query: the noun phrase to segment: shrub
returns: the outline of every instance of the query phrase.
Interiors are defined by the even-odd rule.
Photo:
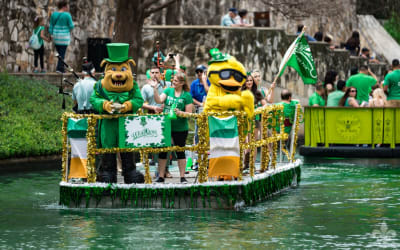
[[[62,110],[62,96],[58,94],[58,88],[46,82],[23,77],[14,77],[5,72],[0,74],[0,159],[17,157],[38,156],[56,154],[61,153],[62,146],[61,125],[62,127],[61,117],[64,110]],[[65,96],[66,102],[66,110],[71,110],[72,102],[71,98]]]

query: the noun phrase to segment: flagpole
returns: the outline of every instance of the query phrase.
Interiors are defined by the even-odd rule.
[[[306,26],[304,26],[301,33],[300,33],[296,39],[296,40],[304,34],[306,29]],[[280,69],[280,70],[276,76],[273,82],[276,82],[279,77],[281,73],[282,69]],[[290,57],[290,56],[288,57],[286,58],[283,65],[285,65],[289,59]],[[295,49],[296,45],[295,47],[294,45],[290,52],[290,55],[292,54],[294,49]],[[283,69],[285,68],[284,66]]]

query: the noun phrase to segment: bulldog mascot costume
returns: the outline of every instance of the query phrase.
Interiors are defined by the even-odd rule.
[[[104,74],[104,78],[99,80],[95,85],[90,101],[96,111],[100,114],[131,114],[136,113],[138,109],[142,107],[143,101],[138,84],[134,81],[130,65],[135,66],[134,60],[128,56],[129,44],[121,43],[109,43],[107,47],[109,58],[104,59],[101,63],[101,67],[105,66]],[[98,148],[111,148],[118,147],[118,135],[119,127],[118,118],[113,119],[104,119],[98,120]],[[100,166],[97,173],[98,181],[109,183],[117,183],[117,169],[116,154],[102,154]],[[121,153],[122,167],[122,173],[125,184],[136,183],[144,183],[144,176],[136,170],[135,162],[133,153]]]

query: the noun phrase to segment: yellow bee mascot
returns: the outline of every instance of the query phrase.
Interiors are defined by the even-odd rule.
[[[227,54],[223,54],[216,48],[209,50],[213,60],[209,61],[208,78],[211,84],[207,96],[204,112],[235,111],[244,111],[247,115],[248,119],[252,119],[254,115],[254,96],[249,90],[241,91],[242,86],[246,80],[246,72],[244,66],[233,57]],[[238,131],[236,118],[232,117],[219,118],[209,117],[210,133],[210,148],[209,177],[223,177],[227,179],[239,176],[239,159],[240,161]]]
[[[102,61],[101,66],[105,66],[104,77],[96,83],[90,101],[96,111],[100,114],[131,113],[135,113],[144,104],[138,84],[134,81],[130,65],[136,66],[134,60],[128,56],[129,44],[121,43],[111,43],[107,45],[109,57]],[[118,137],[119,129],[118,118],[114,119],[103,119],[99,120],[98,133],[98,147],[107,148],[118,147]],[[100,182],[113,183],[117,183],[117,173],[116,154],[103,154],[97,176]],[[136,169],[133,153],[121,153],[122,167],[122,173],[125,183],[144,183],[144,176],[139,172]]]

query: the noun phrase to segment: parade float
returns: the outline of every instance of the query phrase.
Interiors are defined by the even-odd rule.
[[[299,120],[301,116],[301,107],[297,105],[297,110],[291,135],[292,141],[290,148],[286,150],[284,145],[289,136],[284,130],[282,105],[272,105],[256,111],[254,114],[262,116],[262,139],[246,141],[246,113],[238,111],[214,112],[188,115],[199,123],[199,144],[182,147],[172,146],[168,132],[170,124],[168,115],[80,115],[66,112],[63,116],[63,131],[62,178],[60,185],[60,204],[69,207],[92,207],[115,208],[123,207],[136,208],[177,208],[232,209],[244,206],[250,206],[267,199],[273,195],[299,183],[300,179],[300,160],[295,160],[295,153]],[[227,132],[225,128],[212,130],[208,126],[210,117],[221,116],[233,117],[232,129],[237,131],[239,146],[239,169],[238,176],[235,180],[225,181],[219,181],[208,176],[210,141],[210,136]],[[152,153],[167,152],[170,151],[186,151],[197,152],[199,167],[196,178],[188,178],[189,184],[175,183],[174,178],[164,184],[154,184],[151,176],[148,155]],[[118,178],[119,182],[115,183],[96,182],[96,154],[125,153],[127,152],[139,152],[144,163],[145,177],[145,183],[139,184],[124,184],[122,177]],[[118,119],[121,126],[121,130],[119,141],[119,147],[111,148],[97,148],[95,128],[98,121],[104,119]],[[256,163],[251,156],[249,168],[245,172],[243,162],[245,149],[250,149],[250,155],[255,154],[258,147],[262,149],[260,163]],[[80,137],[88,143],[80,146],[87,150],[85,155],[79,155],[76,145],[69,145],[69,137]],[[85,172],[81,175],[74,175],[77,171],[71,172],[71,163],[78,154]],[[68,182],[73,177],[85,178],[87,182],[78,184]],[[280,126],[280,133],[277,132],[277,125]]]
[[[301,155],[310,157],[315,156],[335,157],[388,158],[398,158],[400,155],[400,109],[387,107],[383,108],[367,107],[360,108],[342,107],[304,107],[304,126],[305,144],[301,146],[299,152]]]
[[[255,110],[251,93],[238,91],[246,79],[243,65],[228,55],[213,49],[208,74],[211,84],[205,111],[199,114],[188,113],[180,116],[189,118],[198,125],[198,144],[181,147],[171,145],[171,116],[167,114],[148,115],[134,114],[137,107],[135,99],[136,83],[126,89],[129,74],[124,77],[122,73],[131,70],[120,65],[130,60],[127,56],[121,55],[108,59],[104,78],[96,84],[95,92],[92,96],[94,107],[101,114],[82,114],[64,113],[62,118],[63,124],[62,180],[60,184],[60,204],[68,207],[137,208],[187,208],[210,209],[233,209],[253,205],[299,183],[300,179],[300,160],[295,159],[297,135],[302,114],[300,105],[293,106],[292,122],[290,136],[285,130],[283,105],[271,105]],[[165,183],[154,183],[150,173],[149,154],[172,151],[195,152],[197,156],[198,172],[193,172],[188,176],[189,184],[176,183],[178,178],[173,178]],[[117,177],[116,160],[118,155],[122,155],[140,153],[140,163],[135,165],[143,164],[144,177],[136,168],[131,158],[122,159],[122,172]],[[255,136],[254,114],[261,117],[261,136]],[[250,152],[249,169],[244,169],[244,151]],[[257,149],[260,149],[260,161],[256,162]],[[115,101],[118,96],[123,97],[119,103]],[[109,55],[119,54],[109,50]],[[111,128],[104,125],[112,123]],[[79,182],[73,181],[79,178]]]

